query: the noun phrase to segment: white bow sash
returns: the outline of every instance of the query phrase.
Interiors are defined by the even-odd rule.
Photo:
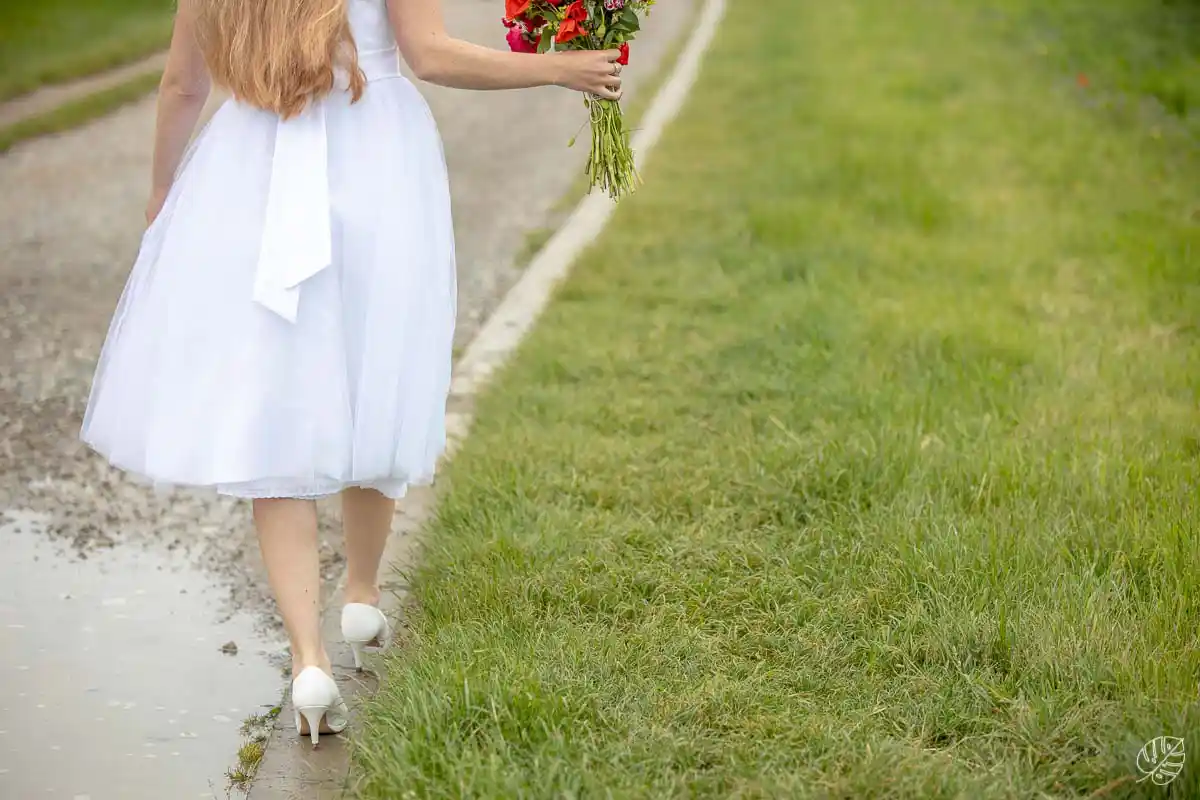
[[[278,121],[261,246],[254,287],[254,300],[291,323],[296,322],[301,284],[332,263],[332,242],[328,174],[327,137],[324,102],[313,102],[297,117]]]
[[[254,280],[253,299],[292,324],[297,320],[301,284],[332,264],[332,238],[326,117],[326,101],[320,100],[309,104],[301,114],[289,120],[278,120],[260,251]],[[392,49],[360,54],[360,65],[369,80],[400,76],[397,49]]]

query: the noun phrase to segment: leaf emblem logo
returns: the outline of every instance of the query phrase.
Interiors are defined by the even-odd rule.
[[[1184,739],[1168,736],[1160,736],[1148,741],[1138,754],[1136,761],[1137,769],[1142,776],[1138,781],[1139,783],[1148,780],[1159,786],[1165,786],[1171,783],[1182,771],[1185,761]]]

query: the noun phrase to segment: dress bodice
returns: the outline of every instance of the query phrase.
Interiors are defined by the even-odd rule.
[[[347,0],[349,21],[359,53],[371,53],[394,48],[396,44],[388,16],[386,0]]]

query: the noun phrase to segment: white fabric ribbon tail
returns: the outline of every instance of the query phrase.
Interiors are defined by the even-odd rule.
[[[297,117],[278,121],[260,251],[255,277],[253,299],[292,324],[297,320],[301,284],[332,264],[332,241],[326,120],[323,102],[314,101]]]

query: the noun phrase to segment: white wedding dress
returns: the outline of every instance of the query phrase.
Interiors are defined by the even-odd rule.
[[[396,47],[383,0],[348,0],[350,20],[368,85],[359,103],[339,90],[289,121],[232,100],[222,105],[193,147],[158,218],[147,231],[100,356],[81,436],[119,468],[157,484],[197,486],[240,497],[315,497],[362,485],[399,498],[410,484],[429,482],[445,442],[444,419],[456,309],[456,284],[450,203],[444,156],[434,121],[419,91],[399,73]]]

